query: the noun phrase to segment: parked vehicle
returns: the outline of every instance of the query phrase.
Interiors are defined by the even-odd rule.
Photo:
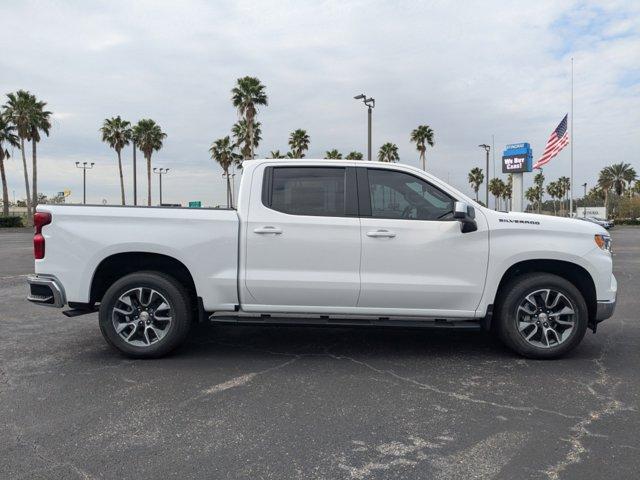
[[[497,212],[483,207],[442,181],[418,169],[406,165],[338,160],[252,160],[244,163],[237,210],[97,206],[39,205],[35,217],[35,276],[28,277],[30,302],[57,307],[69,306],[68,317],[99,310],[99,325],[107,343],[131,357],[157,357],[168,353],[183,342],[193,321],[208,320],[233,324],[358,325],[471,328],[495,332],[512,350],[531,358],[552,358],[566,353],[578,345],[587,330],[613,314],[618,286],[612,273],[611,240],[605,230],[595,224],[543,215]]]
[[[586,221],[594,223],[608,230],[614,226],[614,222],[612,220],[608,220],[597,217],[580,217],[580,219]]]

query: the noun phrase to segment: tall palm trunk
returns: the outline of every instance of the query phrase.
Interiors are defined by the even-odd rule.
[[[151,154],[149,154],[145,153],[145,156],[147,164],[147,170],[148,192],[148,206],[151,206],[151,158]]]
[[[426,146],[423,148],[425,149],[420,151],[420,156],[422,163],[422,167],[423,171],[426,171]]]
[[[2,184],[3,211],[3,216],[8,216],[9,212],[9,203],[8,190],[5,170],[4,165],[4,150],[0,147],[0,173]]]
[[[227,208],[231,208],[232,204],[232,197],[230,179],[228,168],[225,172],[227,187]]]
[[[28,172],[26,158],[24,150],[24,138],[20,137],[21,148],[21,152],[23,164],[24,175],[26,195],[26,200],[27,214],[30,220],[32,217],[31,200],[29,180],[28,176]]]
[[[122,205],[125,205],[125,196],[124,185],[123,174],[121,158],[121,151],[117,149],[118,161],[119,172],[121,191],[121,197]]]
[[[38,203],[37,178],[37,142],[33,136],[31,141],[32,145],[32,195],[33,197],[32,204],[35,209]]]

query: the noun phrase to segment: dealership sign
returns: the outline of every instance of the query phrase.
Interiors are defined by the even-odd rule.
[[[507,145],[502,157],[502,173],[515,173],[532,172],[532,150],[529,143],[517,143],[513,144]]]

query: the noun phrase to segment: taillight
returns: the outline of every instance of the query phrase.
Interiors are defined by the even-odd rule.
[[[42,233],[42,227],[51,223],[52,217],[50,213],[46,212],[36,212],[34,215],[34,237],[33,241],[34,245],[34,253],[35,259],[43,259],[45,255],[45,239]]]

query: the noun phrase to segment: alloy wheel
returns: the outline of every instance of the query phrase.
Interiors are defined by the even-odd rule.
[[[172,322],[173,314],[171,305],[163,295],[154,289],[146,287],[138,287],[127,291],[118,297],[112,310],[112,322],[116,333],[127,343],[139,347],[147,347],[160,341],[168,332]]]
[[[569,338],[576,324],[577,314],[573,304],[565,294],[553,289],[540,289],[527,294],[522,300],[517,308],[516,317],[517,327],[520,334],[527,343],[539,348],[551,348],[562,344]]]

